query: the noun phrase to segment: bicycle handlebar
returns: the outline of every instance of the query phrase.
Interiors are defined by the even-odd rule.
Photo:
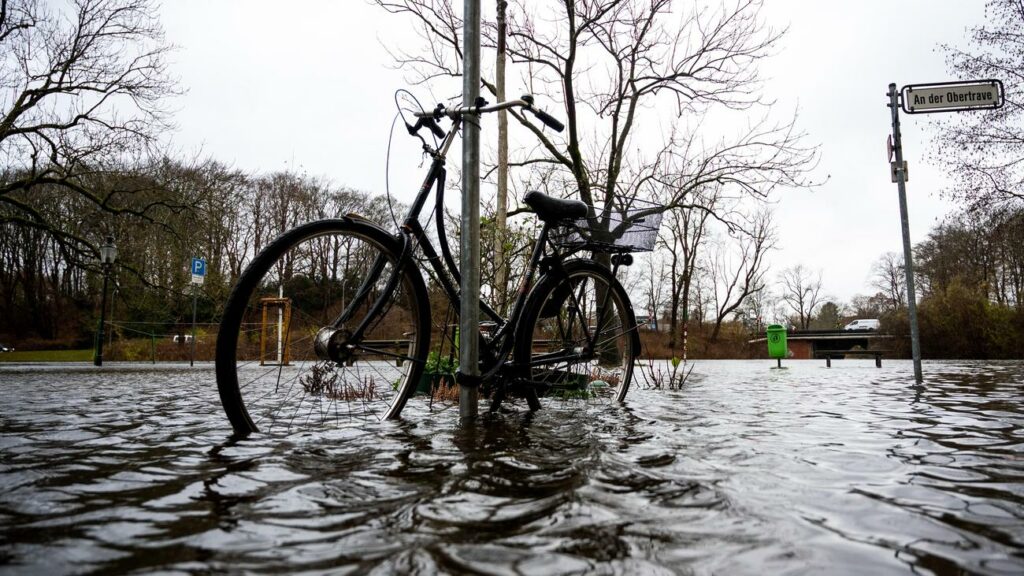
[[[430,129],[435,136],[439,139],[443,139],[446,135],[443,129],[441,129],[432,116],[421,117],[419,113],[415,114],[419,119],[414,126],[407,126],[408,130],[411,135],[415,135],[421,127],[425,126]]]
[[[565,125],[552,116],[534,107],[534,98],[530,95],[525,95],[520,99],[480,106],[473,106],[449,109],[440,104],[435,110],[428,112],[417,112],[413,115],[420,119],[415,129],[426,125],[436,135],[443,137],[444,132],[437,126],[436,121],[442,117],[457,118],[470,114],[481,114],[514,108],[524,108],[533,114],[540,121],[557,132],[562,132]]]

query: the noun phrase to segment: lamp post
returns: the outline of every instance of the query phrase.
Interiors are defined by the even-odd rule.
[[[104,277],[101,302],[101,317],[99,322],[96,353],[94,359],[94,366],[102,366],[103,358],[104,325],[105,315],[107,290],[110,270],[117,256],[117,249],[113,242],[113,236],[107,236],[105,244],[100,247],[100,260]]]

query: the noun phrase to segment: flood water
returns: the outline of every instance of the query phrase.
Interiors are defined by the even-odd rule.
[[[577,404],[485,417],[472,426],[459,427],[456,410],[405,414],[404,420],[291,437],[231,440],[209,367],[0,367],[0,573],[171,572],[247,571],[296,573],[667,574],[1021,574],[1024,565],[1024,363],[926,362],[924,387],[913,386],[909,362],[845,360],[826,370],[821,361],[789,362],[786,370],[771,370],[772,361],[698,362],[684,390],[631,390],[626,407],[586,411]]]

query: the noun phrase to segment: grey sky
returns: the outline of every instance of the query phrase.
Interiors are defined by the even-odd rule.
[[[802,262],[823,272],[825,290],[847,302],[855,293],[869,293],[866,283],[873,261],[884,251],[902,252],[896,184],[891,183],[885,145],[891,127],[886,94],[888,83],[906,84],[949,80],[939,43],[963,44],[966,28],[983,22],[983,1],[949,1],[769,2],[766,13],[774,22],[791,24],[782,52],[765,65],[769,93],[778,97],[780,105],[800,103],[800,123],[822,147],[821,173],[832,177],[818,190],[784,192],[777,213],[782,243],[772,262],[778,269]],[[926,128],[935,115],[901,115],[904,153],[909,165],[908,200],[912,241],[922,240],[932,226],[953,208],[938,196],[947,181],[943,173],[926,162],[931,134]]]
[[[392,93],[405,85],[402,73],[391,69],[391,58],[380,44],[399,41],[410,33],[401,20],[359,0],[304,2],[281,2],[173,0],[161,9],[169,41],[178,46],[172,69],[189,92],[176,102],[179,130],[172,139],[187,152],[199,151],[242,169],[269,171],[292,167],[329,178],[337,184],[382,193],[387,139],[394,112]],[[868,293],[867,280],[872,262],[883,252],[901,250],[896,186],[890,182],[884,144],[890,129],[885,93],[888,85],[949,80],[938,43],[963,43],[966,28],[983,20],[983,1],[922,0],[837,2],[767,0],[763,15],[771,27],[790,27],[777,55],[762,64],[766,96],[777,100],[779,111],[799,110],[799,124],[822,149],[819,177],[832,176],[815,191],[783,191],[775,213],[780,229],[780,249],[771,258],[773,273],[797,263],[822,270],[826,292],[845,301],[857,293]],[[904,153],[910,165],[909,200],[912,239],[917,242],[951,207],[937,196],[947,179],[925,160],[929,145],[928,116],[903,116]],[[422,173],[416,151],[397,133],[403,147],[392,152],[392,190],[408,199]]]

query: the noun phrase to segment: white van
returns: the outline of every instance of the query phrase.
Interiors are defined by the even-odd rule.
[[[848,324],[844,328],[845,331],[867,331],[878,330],[880,327],[880,323],[878,319],[857,319]]]

